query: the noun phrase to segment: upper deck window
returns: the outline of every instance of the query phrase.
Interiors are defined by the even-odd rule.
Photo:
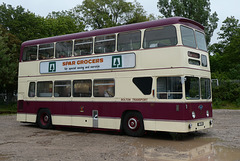
[[[39,45],[39,57],[38,55],[39,59],[39,60],[53,58],[54,56],[54,44],[52,43],[48,44],[43,44]]]
[[[144,38],[143,47],[146,48],[166,47],[167,46],[175,46],[177,43],[177,39],[176,28],[173,26],[164,26],[162,27],[146,29]]]
[[[38,59],[37,58],[37,46],[27,46],[29,47],[25,47],[23,52],[23,56],[22,60],[25,61],[29,61]]]
[[[140,49],[141,43],[141,32],[139,31],[133,31],[131,32],[127,32],[119,33],[118,36],[118,51],[123,51],[136,50]]]
[[[203,33],[196,31],[195,35],[196,33],[196,38],[198,49],[200,49],[206,51],[207,51],[206,43],[205,36]]]
[[[56,45],[56,58],[58,58],[71,57],[72,55],[72,41],[67,41],[63,42],[57,42]]]
[[[115,41],[116,37],[115,34],[113,35],[109,35],[97,36],[95,39],[95,53],[105,53],[114,52],[115,50]]]
[[[74,55],[77,56],[84,55],[88,55],[92,54],[93,50],[93,42],[92,38],[83,38],[85,39],[81,39],[75,40],[74,49]]]
[[[196,48],[196,43],[194,34],[194,30],[183,26],[181,26],[181,31],[182,41],[183,45],[194,48]]]

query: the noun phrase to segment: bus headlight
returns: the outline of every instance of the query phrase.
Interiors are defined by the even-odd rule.
[[[207,109],[206,114],[206,116],[209,117],[209,111]]]
[[[192,113],[192,118],[195,119],[196,117],[196,115],[194,111]]]

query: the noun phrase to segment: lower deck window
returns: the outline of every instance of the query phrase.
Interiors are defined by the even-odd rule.
[[[195,77],[186,77],[185,80],[185,88],[186,98],[189,99],[200,99],[200,91],[199,78]]]
[[[113,79],[97,79],[99,80],[94,80],[93,89],[94,98],[95,97],[114,97],[115,95],[115,83]]]
[[[149,95],[151,94],[152,84],[152,78],[150,77],[135,77],[137,78],[133,78],[133,82],[144,95]]]
[[[35,97],[35,82],[30,82],[29,87],[28,96],[31,97]]]
[[[52,81],[45,81],[43,82],[38,82],[37,85],[37,96],[40,97],[52,97],[52,93],[53,85]]]
[[[91,97],[92,95],[92,81],[90,80],[76,80],[74,81],[73,82],[73,97]]]
[[[71,81],[55,81],[54,84],[54,96],[57,97],[70,97],[71,95]]]
[[[182,97],[182,88],[181,77],[159,77],[157,80],[157,98],[160,99],[181,99]]]
[[[210,83],[210,79],[206,78],[201,78],[201,95],[202,99],[210,99],[211,97],[211,90]]]

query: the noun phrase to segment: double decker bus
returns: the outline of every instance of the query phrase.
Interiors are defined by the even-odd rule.
[[[86,127],[105,129],[123,130],[127,135],[140,136],[146,131],[161,131],[185,133],[211,128],[213,124],[209,57],[206,46],[204,30],[202,25],[192,20],[180,17],[164,19],[96,30],[28,41],[24,42],[21,47],[18,82],[18,104],[17,121],[35,123],[42,128],[50,128],[55,125]]]

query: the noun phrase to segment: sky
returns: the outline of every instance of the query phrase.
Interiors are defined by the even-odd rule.
[[[4,3],[12,5],[14,7],[20,5],[27,10],[31,11],[37,15],[43,16],[45,17],[46,16],[53,11],[57,11],[68,10],[73,8],[79,4],[81,4],[83,0],[0,0],[0,4]],[[219,20],[218,24],[218,28],[215,30],[211,43],[215,43],[218,42],[217,38],[217,34],[220,30],[220,28],[222,25],[222,21],[224,21],[227,17],[234,16],[235,18],[240,20],[240,14],[239,10],[240,2],[239,0],[210,0],[211,6],[211,11],[214,12],[216,11],[218,15]],[[147,12],[149,14],[154,14],[155,16],[160,15],[160,14],[157,8],[157,4],[158,0],[137,0],[143,7]],[[131,2],[135,1],[133,0],[127,0],[125,1]]]

